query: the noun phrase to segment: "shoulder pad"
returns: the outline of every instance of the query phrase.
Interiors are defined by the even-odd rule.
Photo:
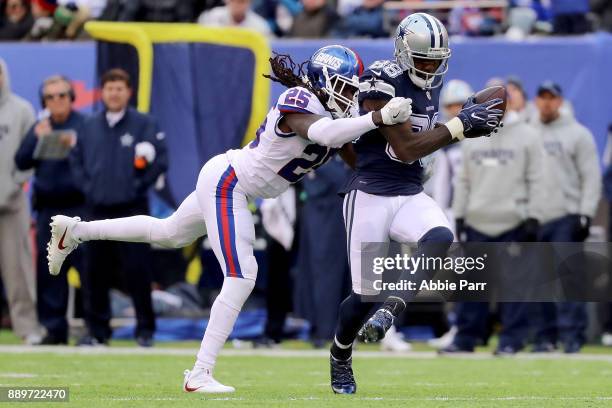
[[[402,73],[401,69],[395,62],[387,60],[378,60],[369,66],[360,77],[359,94],[359,101],[366,99],[383,99],[387,100],[396,96],[396,87],[399,78]]]

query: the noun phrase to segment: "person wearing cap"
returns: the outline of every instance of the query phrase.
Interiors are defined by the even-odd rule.
[[[544,176],[542,166],[543,147],[534,130],[523,118],[524,100],[512,96],[509,89],[510,99],[517,103],[508,103],[503,126],[495,137],[471,140],[461,145],[462,161],[456,180],[452,208],[456,221],[456,235],[461,242],[515,242],[536,241],[542,208]],[[457,331],[452,343],[440,350],[441,354],[473,351],[475,346],[488,337],[488,325],[489,305],[485,302],[461,302],[456,305]],[[529,327],[527,303],[498,303],[502,328],[495,355],[513,355],[524,347]]]
[[[562,114],[563,96],[561,86],[551,81],[546,81],[538,87],[535,103],[539,112],[539,117],[534,126],[544,146],[544,164],[547,176],[544,188],[546,199],[543,209],[543,222],[539,239],[544,242],[582,242],[588,237],[592,218],[595,214],[601,194],[602,181],[597,150],[593,136],[590,131],[576,120],[573,115]],[[536,324],[536,331],[534,351],[542,352],[556,350],[557,339],[561,341],[565,352],[570,353],[578,352],[585,341],[585,331],[587,324],[586,304],[575,302],[542,303],[541,321]]]

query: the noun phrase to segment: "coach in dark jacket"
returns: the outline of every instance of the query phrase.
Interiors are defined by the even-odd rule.
[[[50,238],[49,224],[53,215],[62,214],[73,216],[81,212],[84,199],[71,174],[69,159],[48,159],[43,156],[35,154],[37,144],[45,137],[49,137],[55,131],[64,131],[61,135],[61,142],[68,147],[75,144],[75,130],[81,126],[85,117],[71,108],[75,96],[70,82],[64,77],[56,75],[46,79],[41,88],[41,102],[50,116],[39,121],[30,129],[14,157],[18,169],[23,171],[35,168],[35,176],[33,184],[32,206],[36,215],[37,239],[37,309],[39,321],[47,330],[47,336],[42,340],[42,344],[66,344],[68,339],[68,327],[66,316],[68,297],[67,270],[72,266],[80,269],[81,250],[76,250],[64,263],[59,277],[49,275],[46,257],[46,246]]]
[[[163,134],[150,116],[140,113],[128,106],[132,90],[129,76],[124,70],[114,69],[104,74],[101,81],[104,110],[85,121],[79,133],[78,141],[72,156],[73,172],[85,195],[89,219],[118,218],[148,213],[147,191],[167,168],[167,154]],[[151,300],[150,248],[148,244],[103,241],[88,243],[86,268],[82,276],[85,316],[90,335],[81,339],[80,344],[106,343],[112,334],[109,326],[110,312],[108,292],[115,270],[120,269],[119,281],[132,297],[137,318],[136,339],[141,346],[151,346],[155,323]]]

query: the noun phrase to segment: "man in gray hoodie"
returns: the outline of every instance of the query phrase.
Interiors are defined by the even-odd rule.
[[[22,188],[30,173],[19,172],[16,168],[14,156],[28,130],[34,122],[34,112],[32,107],[27,101],[11,92],[8,71],[5,62],[0,59],[0,274],[6,291],[11,319],[15,333],[29,343],[36,343],[40,341],[42,333],[37,320],[35,301],[35,278],[33,260],[29,237],[30,214],[26,196]]]
[[[602,178],[599,163],[599,158],[593,136],[589,130],[576,121],[573,115],[564,114],[561,109],[563,98],[560,86],[550,81],[546,81],[539,86],[535,103],[539,112],[539,118],[534,124],[536,130],[543,143],[545,155],[546,179],[545,190],[546,200],[543,209],[543,224],[540,234],[540,240],[546,242],[582,242],[588,237],[591,220],[595,214],[601,195]],[[562,342],[565,352],[570,353],[578,352],[585,341],[585,332],[587,324],[586,304],[577,302],[541,303],[541,321],[537,324],[534,351],[554,351],[558,339]]]
[[[544,177],[541,164],[543,152],[540,140],[532,127],[527,124],[525,111],[512,110],[521,109],[508,102],[508,110],[504,118],[504,126],[495,137],[470,140],[462,144],[462,163],[456,182],[452,208],[456,218],[456,229],[459,240],[477,242],[515,242],[536,241],[539,221],[542,217],[541,210]],[[441,350],[441,354],[457,352],[471,352],[479,342],[487,337],[488,304],[484,302],[461,302],[456,307],[458,331],[451,345]],[[500,317],[503,325],[496,354],[514,354],[523,347],[528,332],[527,303],[499,303]]]

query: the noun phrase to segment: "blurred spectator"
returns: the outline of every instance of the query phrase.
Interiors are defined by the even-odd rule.
[[[58,5],[62,7],[76,7],[80,12],[85,13],[92,19],[98,19],[101,15],[105,8],[107,4],[107,0],[58,0]]]
[[[462,143],[462,165],[458,176],[453,203],[453,211],[455,215],[457,236],[461,241],[482,242],[519,242],[536,241],[543,197],[544,176],[542,166],[542,145],[533,128],[526,123],[516,109],[522,109],[522,104],[508,104],[503,127],[492,137],[467,140]],[[487,336],[488,302],[463,302],[456,305],[457,331],[452,344],[441,351],[447,353],[473,351],[475,346]],[[496,354],[513,354],[523,348],[528,329],[528,311],[525,303],[508,303],[498,303],[502,328]]]
[[[598,28],[605,31],[612,32],[612,0],[591,0],[590,4],[592,12],[598,17]]]
[[[295,258],[295,246],[296,202],[296,192],[294,186],[277,197],[263,200],[261,207],[262,224],[267,234],[266,256],[268,268],[266,291],[266,322],[263,336],[255,341],[256,346],[270,347],[279,344],[283,338],[286,315],[292,310],[292,298],[291,271]]]
[[[256,0],[253,4],[253,10],[265,19],[276,36],[283,36],[289,31],[293,23],[293,19],[302,11],[302,3],[298,0]]]
[[[226,6],[217,7],[211,10],[203,12],[198,19],[198,23],[205,26],[235,27],[248,28],[256,31],[267,36],[272,36],[271,30],[265,19],[251,10],[251,0],[226,0]]]
[[[26,0],[5,0],[0,6],[2,9],[2,15],[0,21],[0,41],[7,41],[23,39],[31,29],[34,22],[33,18],[30,12],[29,2]]]
[[[112,69],[104,74],[101,79],[103,111],[87,119],[79,130],[76,145],[72,152],[72,168],[76,183],[84,189],[89,219],[117,218],[149,213],[147,191],[167,168],[167,154],[163,134],[151,116],[140,113],[128,105],[132,93],[130,76],[122,69]],[[80,345],[106,344],[111,335],[110,322],[110,309],[108,293],[114,270],[118,267],[134,304],[137,322],[135,335],[139,346],[151,346],[156,325],[151,302],[150,248],[148,244],[101,241],[89,243],[86,249],[86,266],[81,276],[83,291],[85,318],[90,334],[79,341]]]
[[[591,30],[590,23],[587,18],[587,14],[590,10],[589,0],[551,0],[551,9],[553,21],[553,33],[562,35],[583,34]]]
[[[74,262],[81,259],[81,251],[77,250],[65,261],[59,276],[50,276],[47,264],[47,244],[51,237],[49,225],[53,216],[59,214],[74,216],[80,213],[84,198],[71,176],[69,159],[47,158],[35,153],[38,144],[46,137],[54,137],[57,133],[62,138],[61,143],[71,147],[76,141],[76,129],[84,122],[84,116],[71,108],[75,96],[70,82],[64,77],[56,75],[46,79],[41,87],[41,101],[49,116],[41,119],[29,131],[22,143],[15,157],[16,166],[23,171],[35,168],[32,196],[32,207],[36,211],[37,241],[37,306],[39,322],[46,328],[47,334],[41,344],[68,344],[68,324],[66,318],[68,299],[67,271],[72,265],[82,270],[80,262]]]
[[[451,34],[457,34],[471,36],[491,36],[501,31],[501,24],[503,17],[503,11],[496,8],[490,9],[477,8],[473,7],[455,6],[449,14],[449,29]]]
[[[451,208],[452,204],[456,179],[462,164],[461,144],[451,144],[435,153],[433,175],[424,188],[431,190],[431,196],[445,213],[451,225],[454,225],[455,218]],[[468,83],[461,80],[453,79],[445,84],[440,95],[441,115],[440,122],[444,123],[456,116],[470,97],[474,92]],[[450,330],[438,338],[428,341],[429,345],[438,349],[447,347],[451,344],[457,331],[457,326],[452,322]]]
[[[60,27],[55,23],[54,14],[58,6],[56,0],[33,0],[31,4],[31,12],[34,19],[34,23],[30,31],[26,37],[29,40],[39,40],[43,38],[50,37],[58,38]],[[53,30],[54,34],[50,35]]]
[[[295,287],[296,313],[310,322],[312,342],[318,348],[333,337],[337,317],[338,306],[349,291],[350,286],[344,227],[342,213],[342,201],[337,193],[350,173],[348,168],[338,159],[334,159],[325,165],[310,173],[303,179],[304,193],[302,197],[304,202],[300,212],[300,229],[298,259]]]
[[[433,175],[429,183],[431,186],[431,196],[439,205],[444,211],[452,224],[454,220],[451,207],[452,206],[453,190],[461,164],[461,151],[460,144],[452,144],[436,153]],[[470,96],[474,93],[469,84],[461,80],[453,79],[445,84],[441,92],[440,101],[442,117],[439,122],[444,123],[456,116]]]
[[[372,38],[389,37],[383,26],[383,8],[384,0],[363,0],[362,4],[339,21],[333,32],[333,37],[368,37]]]
[[[194,3],[194,10],[195,16],[199,16],[203,11],[211,9],[215,7],[222,6],[224,2],[223,0],[195,0]]]
[[[342,17],[346,17],[363,4],[363,0],[338,0],[336,9],[338,14]]]
[[[303,0],[303,11],[294,19],[293,24],[289,33],[290,37],[305,38],[317,38],[326,37],[338,20],[338,16],[334,9],[326,3],[326,0]]]
[[[100,16],[99,20],[118,21],[133,21],[156,22],[190,22],[194,20],[195,16],[195,7],[194,0],[108,0],[106,6]]]
[[[75,39],[82,33],[85,22],[93,18],[91,11],[96,9],[90,9],[88,0],[83,0],[77,3],[64,0],[58,3],[56,0],[34,0],[32,3],[32,13],[35,19],[35,22],[26,39],[31,40],[46,40]],[[95,4],[100,2],[97,0],[92,0],[92,4],[95,8]],[[67,3],[62,6],[61,3]]]
[[[507,22],[508,28],[506,36],[511,39],[520,40],[533,32],[539,32],[548,33],[552,32],[550,4],[550,0],[511,0],[509,9]]]
[[[30,215],[26,195],[22,187],[31,174],[18,171],[15,166],[14,157],[19,145],[34,122],[34,112],[32,107],[27,101],[11,92],[9,74],[5,61],[0,58],[0,273],[5,289],[14,332],[28,343],[39,343],[43,337],[38,322],[35,301],[35,283],[33,258],[29,235]]]
[[[560,114],[563,98],[560,86],[548,80],[539,86],[537,94],[536,104],[540,114],[539,120],[534,125],[544,145],[546,174],[544,215],[540,238],[543,242],[582,242],[588,237],[592,218],[595,214],[601,194],[601,177],[597,150],[593,136],[590,131],[579,123],[571,116]],[[537,329],[535,344],[535,351],[551,351],[555,349],[557,340],[561,340],[566,354],[578,352],[586,340],[585,333],[587,322],[586,303],[570,302],[541,304],[542,314]]]

